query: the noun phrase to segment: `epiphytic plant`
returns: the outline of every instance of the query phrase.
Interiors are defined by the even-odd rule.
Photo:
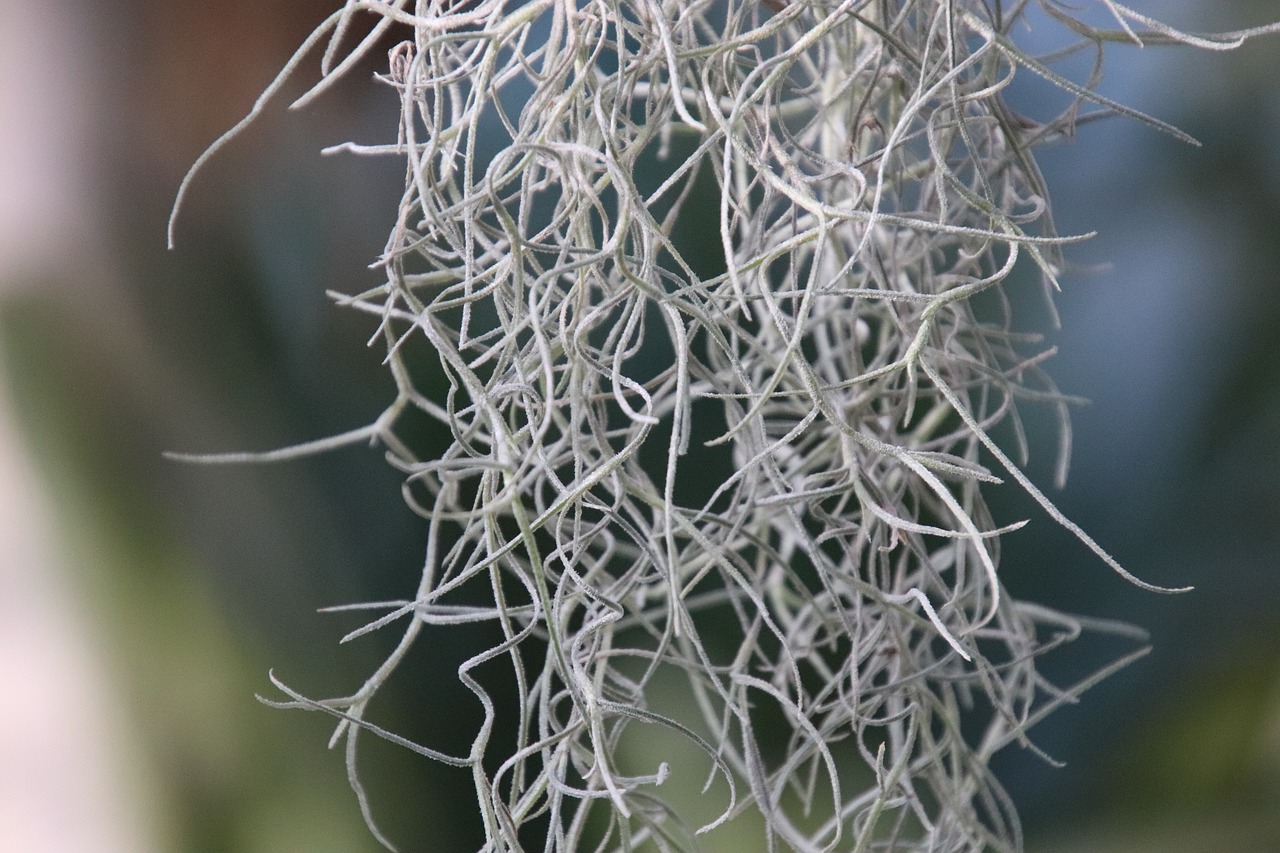
[[[1094,26],[1057,0],[422,0],[350,0],[310,36],[246,122],[315,46],[327,42],[320,82],[297,103],[308,102],[394,32],[407,32],[380,78],[401,101],[398,139],[348,151],[404,157],[408,169],[397,222],[380,260],[386,284],[337,301],[374,316],[399,393],[372,425],[299,448],[216,459],[279,459],[355,442],[376,442],[406,477],[406,499],[427,519],[430,541],[417,589],[355,634],[399,628],[398,648],[352,696],[313,701],[276,680],[291,706],[338,716],[352,785],[369,815],[355,764],[359,735],[368,731],[470,771],[490,850],[678,849],[692,844],[681,805],[661,798],[671,757],[637,757],[627,739],[665,728],[704,755],[705,792],[720,814],[695,831],[704,834],[754,809],[769,850],[1019,850],[1018,818],[987,765],[992,754],[1141,650],[1077,685],[1056,688],[1037,672],[1038,656],[1089,629],[1121,630],[1005,596],[999,573],[999,536],[1019,526],[993,520],[983,490],[1009,476],[1125,579],[1148,589],[1063,516],[1027,478],[1018,403],[1051,405],[1060,414],[1060,480],[1069,457],[1068,403],[1040,367],[1048,352],[1012,329],[1004,289],[1014,273],[1052,294],[1070,238],[1057,235],[1032,150],[1097,117],[1122,114],[1184,139],[1182,132],[1094,92],[1106,41],[1233,47],[1260,30],[1207,37],[1178,32],[1110,0],[1098,2],[1114,28]],[[479,701],[474,743],[460,756],[409,742],[371,723],[369,705],[422,633],[460,622],[489,622],[498,638],[457,670]],[[1013,112],[1001,95],[1019,73],[1043,78],[1070,95],[1059,115],[1033,120]],[[447,424],[454,441],[440,458],[420,458],[396,427],[411,408]],[[422,337],[434,348],[450,391],[432,400],[415,388],[404,354]],[[1064,26],[1076,41],[1058,54],[1037,57],[1017,47],[1011,33],[1034,14],[1037,26]],[[721,480],[696,502],[681,499],[708,446],[732,456]],[[497,707],[474,673],[479,666],[507,668],[519,707]],[[1083,51],[1098,57],[1092,77],[1080,83],[1054,69],[1063,56]],[[686,258],[693,238],[717,244],[720,267],[709,272]],[[494,755],[495,728],[514,731],[514,750]],[[365,37],[346,38],[359,14],[376,21]],[[680,681],[685,702],[654,687]]]

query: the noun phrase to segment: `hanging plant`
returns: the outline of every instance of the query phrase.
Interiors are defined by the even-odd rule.
[[[274,704],[335,715],[354,790],[374,827],[356,767],[359,737],[368,732],[470,772],[489,850],[692,849],[694,837],[755,816],[767,850],[1020,850],[1019,820],[988,762],[1049,713],[1146,651],[1140,647],[1077,685],[1051,685],[1038,670],[1039,657],[1088,630],[1138,632],[1011,598],[1000,583],[1000,536],[1027,523],[992,518],[989,488],[1010,478],[1117,573],[1147,590],[1175,592],[1134,577],[1060,512],[1028,478],[1019,405],[1050,406],[1059,424],[1058,481],[1067,476],[1070,403],[1041,368],[1052,350],[1013,328],[1008,288],[1058,289],[1065,246],[1088,235],[1059,235],[1033,151],[1100,117],[1121,115],[1187,141],[1185,133],[1095,92],[1105,42],[1232,48],[1263,29],[1208,37],[1179,32],[1108,0],[1112,29],[1087,24],[1067,5],[939,0],[430,0],[351,0],[315,31],[248,116],[195,165],[251,121],[312,50],[325,43],[320,82],[294,105],[308,102],[398,32],[382,81],[401,103],[397,140],[341,149],[405,159],[405,191],[379,267],[385,283],[335,300],[372,318],[398,392],[383,413],[361,430],[270,454],[195,458],[205,461],[282,459],[363,441],[384,447],[430,535],[417,587],[347,639],[378,630],[402,632],[397,648],[352,696],[314,700],[272,678],[288,698]],[[373,723],[372,702],[415,642],[460,623],[487,623],[496,639],[457,669],[476,699],[475,739],[463,754],[410,742]],[[1004,92],[1019,75],[1038,76],[1070,96],[1058,115],[1030,119],[1009,108]],[[397,428],[411,409],[447,425],[453,442],[440,457],[423,458]],[[1011,36],[1035,11],[1035,26],[1064,26],[1077,41],[1053,57],[1025,53]],[[449,393],[434,400],[415,387],[406,353],[424,338],[437,356]],[[479,666],[506,671],[518,704],[499,707],[475,675]],[[1054,68],[1079,50],[1098,58],[1094,74],[1079,83]],[[637,747],[662,732],[688,745],[667,755]],[[373,15],[373,29],[348,37],[358,15]]]

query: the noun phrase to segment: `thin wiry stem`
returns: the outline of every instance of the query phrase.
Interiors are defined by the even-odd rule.
[[[1020,850],[1018,816],[986,764],[1001,746],[1029,742],[1027,729],[1135,655],[1069,688],[1056,688],[1036,670],[1040,656],[1088,630],[1127,631],[1009,598],[1000,581],[1000,536],[1026,522],[997,523],[986,503],[991,460],[1126,580],[1166,593],[1130,574],[1055,508],[1018,467],[1027,454],[1017,402],[1048,403],[1059,416],[1061,481],[1070,449],[1069,403],[1040,368],[1050,351],[1012,330],[1005,288],[1018,268],[1037,272],[1046,295],[1056,289],[1068,238],[1057,234],[1032,149],[1102,115],[1122,115],[1191,142],[1180,130],[1095,92],[1100,66],[1082,83],[1053,68],[1061,57],[1109,42],[1231,48],[1274,27],[1210,36],[1183,33],[1110,0],[1100,1],[1119,29],[1092,28],[1055,0],[1040,0],[1041,24],[1061,24],[1080,41],[1045,58],[1023,52],[1010,36],[1032,4],[950,0],[354,0],[320,26],[283,74],[328,36],[320,82],[297,102],[311,101],[397,25],[413,36],[391,50],[384,82],[398,94],[402,118],[395,143],[339,148],[405,158],[405,191],[380,266],[384,285],[337,301],[377,317],[398,396],[371,426],[287,451],[222,456],[223,461],[270,461],[359,441],[380,442],[406,478],[405,499],[428,520],[429,543],[417,591],[346,637],[404,626],[394,653],[351,697],[314,701],[274,680],[294,706],[337,715],[352,784],[370,816],[356,770],[358,736],[365,731],[471,772],[489,851],[522,850],[532,842],[554,852],[688,848],[681,806],[658,797],[670,764],[627,747],[637,730],[667,729],[705,757],[706,796],[720,805],[703,834],[751,809],[763,815],[766,850]],[[489,622],[500,639],[458,667],[481,712],[471,749],[458,757],[404,740],[368,721],[368,705],[428,629]],[[1018,73],[1033,73],[1072,96],[1060,115],[1033,121],[1013,112],[1001,97]],[[402,414],[414,408],[447,425],[453,444],[437,459],[421,459],[396,431]],[[450,391],[434,401],[415,388],[406,361],[417,340],[433,348]],[[500,708],[473,673],[482,663],[509,667],[519,707]],[[732,461],[701,502],[680,497],[716,464],[708,448],[725,448]],[[684,255],[687,231],[720,248],[719,270]],[[344,46],[356,14],[377,16],[370,36]],[[679,678],[688,701],[671,705],[654,687]],[[514,730],[514,750],[492,755],[495,726]]]

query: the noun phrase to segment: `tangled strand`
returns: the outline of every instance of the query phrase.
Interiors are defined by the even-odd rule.
[[[477,0],[351,0],[304,44],[281,78],[328,38],[319,93],[397,27],[413,34],[392,50],[384,80],[400,97],[402,116],[395,144],[340,148],[406,158],[406,188],[384,257],[385,285],[338,301],[375,316],[399,395],[374,424],[336,438],[255,458],[280,458],[373,439],[406,475],[405,499],[428,520],[429,542],[418,590],[350,636],[401,625],[398,648],[352,697],[316,701],[276,682],[295,706],[337,715],[353,788],[371,815],[356,770],[357,736],[365,730],[471,772],[490,851],[680,849],[690,844],[680,807],[659,797],[670,766],[626,749],[628,733],[668,728],[705,756],[706,790],[722,807],[700,834],[754,809],[763,817],[769,850],[1019,850],[1018,817],[988,768],[988,758],[1050,712],[1144,650],[1067,689],[1046,682],[1036,659],[1087,629],[1126,630],[1008,598],[998,577],[1000,536],[1025,524],[997,525],[983,488],[1011,476],[1114,569],[1146,589],[1051,505],[1018,468],[1027,455],[1016,404],[1034,400],[1059,412],[1059,480],[1069,461],[1068,403],[1040,367],[1050,352],[1012,330],[1003,288],[1015,268],[1035,269],[1050,294],[1070,238],[1057,235],[1031,149],[1097,117],[1121,113],[1185,139],[1179,131],[1105,98],[1016,48],[1008,35],[1030,4],[949,0]],[[427,627],[489,624],[496,640],[457,669],[482,712],[469,753],[455,756],[399,738],[367,719],[368,705]],[[1045,0],[1038,5],[1100,58],[1104,41],[1176,42],[1227,48],[1262,30],[1209,37],[1180,33],[1106,0],[1118,30],[1092,29]],[[1073,96],[1060,116],[1037,122],[1014,113],[1000,97],[1018,71],[1044,77]],[[409,409],[447,424],[453,443],[440,458],[421,459],[396,429]],[[422,337],[435,349],[450,391],[433,401],[414,387],[406,351]],[[504,665],[514,679],[518,708],[499,708],[474,673],[484,664]],[[711,464],[708,447],[726,450],[733,466],[701,503],[677,499]],[[719,243],[721,269],[708,274],[682,252],[684,231]],[[376,15],[372,32],[342,54],[357,14]],[[675,678],[686,701],[666,702],[652,686]],[[494,755],[496,729],[515,731],[515,750]],[[998,425],[1013,439],[1008,451],[991,438]]]

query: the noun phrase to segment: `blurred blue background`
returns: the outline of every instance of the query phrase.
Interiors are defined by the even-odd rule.
[[[286,466],[208,469],[166,463],[161,450],[265,449],[353,428],[370,420],[392,394],[364,318],[332,307],[324,290],[356,291],[378,280],[365,266],[381,251],[403,180],[399,162],[319,155],[326,144],[392,139],[398,112],[392,93],[368,83],[372,64],[305,112],[284,114],[284,98],[198,177],[177,228],[177,251],[164,250],[165,220],[182,174],[207,143],[239,119],[299,42],[334,6],[329,0],[100,0],[96,4],[0,2],[0,358],[4,395],[0,415],[0,678],[14,693],[0,714],[0,850],[45,851],[374,851],[336,754],[324,751],[328,720],[260,706],[268,667],[311,696],[349,693],[381,653],[379,636],[338,647],[357,617],[315,614],[323,605],[402,597],[415,581],[424,531],[400,500],[399,480],[375,451],[354,449]],[[1196,149],[1122,119],[1097,123],[1041,155],[1062,233],[1100,232],[1068,257],[1108,268],[1065,278],[1052,372],[1062,389],[1094,401],[1075,413],[1075,463],[1058,505],[1141,578],[1163,585],[1195,584],[1195,593],[1162,597],[1130,587],[1012,490],[997,512],[1035,521],[1006,540],[1003,573],[1014,593],[1067,610],[1127,620],[1150,629],[1155,651],[1037,729],[1037,743],[1069,766],[1058,770],[1013,747],[997,764],[1024,817],[1030,851],[1280,851],[1280,305],[1280,37],[1228,54],[1120,45],[1109,52],[1102,91],[1183,128],[1205,144]],[[365,765],[377,816],[402,849],[451,853],[478,846],[467,776],[367,738]],[[468,736],[473,720],[453,674],[458,653],[439,646],[417,657],[374,716],[392,730],[437,744]],[[1278,13],[1271,2],[1143,2],[1141,11],[1193,30],[1260,25]],[[1062,683],[1082,676],[1114,650],[1087,646],[1049,661]],[[1031,116],[1051,94],[1021,78],[1009,98]],[[1043,428],[1031,471],[1048,488],[1053,441]]]

